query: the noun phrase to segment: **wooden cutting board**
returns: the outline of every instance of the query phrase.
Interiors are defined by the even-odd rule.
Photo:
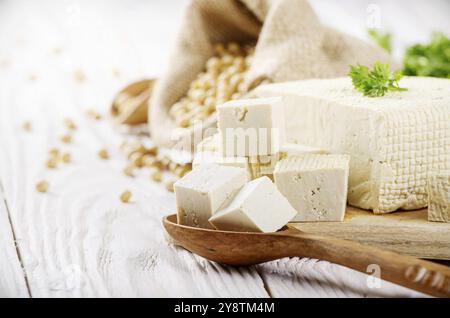
[[[330,235],[339,238],[351,240],[404,254],[422,258],[442,260],[450,260],[450,223],[427,222],[427,209],[404,212],[399,212],[381,215],[376,215],[371,212],[351,207],[347,207],[346,216],[344,222],[328,222],[290,223],[290,225],[303,231],[316,234]]]

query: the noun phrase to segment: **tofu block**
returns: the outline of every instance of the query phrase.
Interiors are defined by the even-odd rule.
[[[431,175],[428,179],[428,220],[436,222],[450,222],[450,171],[447,171],[436,174]]]
[[[249,99],[232,100],[222,105],[218,106],[218,125],[222,141],[222,149],[224,156],[235,156],[239,157],[269,155],[276,154],[284,142],[285,129],[284,122],[282,98],[273,97],[275,98]]]
[[[288,199],[292,206],[296,209],[297,213],[293,221],[311,222],[320,221],[343,221],[346,209],[349,168],[349,156],[345,155],[329,155],[312,154],[308,155],[287,158],[280,161],[275,168],[274,177],[276,185],[282,194]]]
[[[262,85],[258,87],[251,93],[251,97],[261,97],[282,96],[286,122],[286,141],[326,149],[333,153],[343,153],[351,155],[349,181],[348,200],[350,205],[373,211],[378,214],[391,212],[401,209],[408,210],[424,208],[428,205],[427,178],[434,171],[450,170],[450,79],[443,79],[427,77],[405,77],[401,79],[401,86],[408,88],[406,92],[389,92],[383,97],[372,98],[364,96],[353,88],[350,77],[333,79],[318,79]]]
[[[216,164],[228,166],[233,166],[247,169],[250,177],[253,179],[263,176],[267,176],[273,180],[273,171],[277,162],[281,159],[281,153],[279,152],[273,155],[242,157],[224,157],[221,148],[221,143],[220,134],[218,133],[205,139],[197,145],[197,151],[194,156],[192,164],[194,169],[201,165],[208,164]]]
[[[271,180],[266,177],[261,177],[246,184],[237,194],[230,204],[223,209],[219,211],[208,220],[216,229],[228,231],[259,232],[269,233],[277,231],[289,222],[296,214],[295,209],[290,205],[288,201],[278,190]]]
[[[241,187],[245,185],[248,180],[248,174],[246,170],[241,168],[217,165],[204,165],[188,173],[174,184],[174,189],[176,197],[178,223],[183,225],[207,228],[211,228],[208,219],[223,206],[227,205]]]

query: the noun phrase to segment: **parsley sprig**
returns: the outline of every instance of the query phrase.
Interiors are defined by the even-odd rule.
[[[348,74],[351,78],[354,87],[365,96],[374,97],[380,97],[385,95],[389,91],[406,91],[407,89],[399,86],[398,81],[401,79],[402,75],[401,71],[391,72],[389,64],[384,64],[376,61],[371,71],[367,66],[359,65],[349,65],[350,69]]]

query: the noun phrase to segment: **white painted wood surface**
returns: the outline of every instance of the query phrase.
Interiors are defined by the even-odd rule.
[[[413,292],[384,282],[379,289],[368,289],[367,276],[327,262],[304,259],[287,259],[249,268],[233,268],[210,263],[166,242],[160,221],[162,216],[174,211],[174,197],[159,185],[151,182],[145,174],[129,179],[120,172],[125,162],[118,150],[122,137],[108,119],[96,123],[84,116],[85,109],[93,107],[103,113],[107,113],[111,98],[118,89],[132,80],[155,76],[160,73],[180,16],[182,1],[129,1],[126,6],[120,0],[74,1],[38,1],[15,0],[0,2],[0,181],[8,208],[0,201],[0,296],[15,297],[309,297],[356,297],[389,295],[418,296]],[[46,152],[54,145],[72,153],[73,163],[54,170],[45,169]],[[57,138],[65,131],[62,121],[68,115],[79,125],[71,145],[62,145]],[[51,183],[49,192],[41,195],[35,191],[35,182],[45,178]],[[133,190],[131,204],[122,204],[117,197],[125,189]],[[108,148],[113,159],[102,162],[96,154],[100,148]],[[32,121],[32,132],[26,132],[20,127],[25,120]]]
[[[0,298],[5,297],[11,297],[24,298],[29,297],[28,289],[26,284],[24,272],[21,266],[14,236],[12,230],[6,205],[0,186]]]

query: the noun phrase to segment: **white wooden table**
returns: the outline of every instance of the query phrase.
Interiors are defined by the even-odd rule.
[[[128,1],[126,7],[120,0],[74,1],[15,1],[0,1],[0,296],[7,297],[310,297],[419,296],[415,292],[384,282],[380,288],[368,288],[366,275],[323,261],[293,258],[247,268],[232,268],[209,262],[167,242],[161,224],[161,217],[174,211],[174,196],[142,174],[132,179],[124,176],[122,171],[125,161],[117,147],[123,138],[109,120],[95,122],[84,115],[85,110],[93,107],[103,113],[107,113],[112,95],[129,81],[159,75],[181,14],[183,0],[171,1]],[[55,146],[71,152],[74,162],[50,171],[44,166],[48,150]],[[79,126],[70,145],[62,145],[58,138],[65,130],[62,121],[65,116],[72,118]],[[36,193],[35,184],[40,178],[50,181],[50,191],[45,194]],[[122,204],[117,198],[125,188],[133,191],[132,203]],[[110,150],[111,160],[101,161],[96,154],[101,147]],[[32,132],[25,132],[21,126],[27,120],[32,122]]]

